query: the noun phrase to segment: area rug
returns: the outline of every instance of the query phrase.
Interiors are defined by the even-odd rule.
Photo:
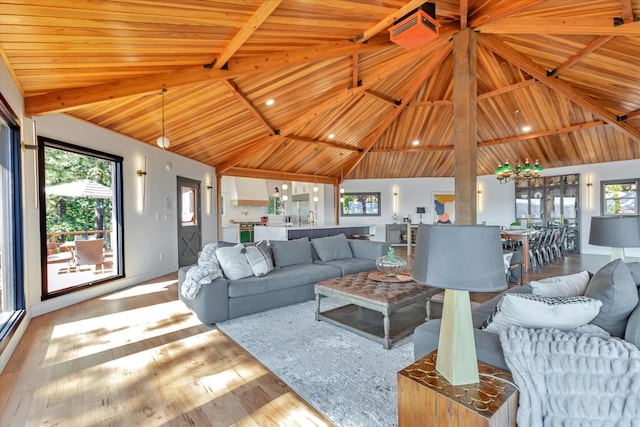
[[[413,362],[413,339],[411,335],[393,344],[391,350],[384,350],[382,345],[325,322],[314,320],[316,302],[306,302],[219,323],[218,327],[248,351],[337,426],[397,426],[397,372]],[[322,298],[322,311],[345,304],[330,298]]]

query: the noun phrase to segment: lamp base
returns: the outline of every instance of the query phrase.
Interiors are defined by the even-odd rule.
[[[453,290],[447,289],[445,291],[439,342],[436,366],[436,370],[453,385],[470,384],[479,382],[478,366],[471,313],[470,295],[468,291]]]
[[[624,248],[611,247],[611,255],[610,260],[612,261],[616,259],[620,259],[624,262],[625,261],[625,257]]]

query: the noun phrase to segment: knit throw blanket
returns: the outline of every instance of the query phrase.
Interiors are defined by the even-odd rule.
[[[198,265],[192,267],[187,271],[184,282],[181,287],[181,294],[187,299],[194,299],[197,295],[202,285],[210,284],[214,280],[224,276],[216,256],[215,251],[218,246],[217,242],[206,245],[199,254],[198,259]]]
[[[532,426],[640,426],[640,350],[628,342],[607,336],[606,332],[594,334],[592,329],[580,329],[564,332],[557,329],[528,329],[517,327],[511,327],[501,332],[500,337],[506,362],[520,391],[517,423],[519,427]]]

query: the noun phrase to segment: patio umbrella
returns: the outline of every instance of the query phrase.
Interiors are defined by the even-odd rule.
[[[81,180],[49,186],[45,188],[45,193],[47,196],[66,197],[80,197],[98,199],[111,199],[113,196],[113,192],[111,188],[86,178]],[[100,224],[95,224],[96,229],[103,229],[102,220],[102,207],[101,203],[97,209],[97,215],[96,222],[100,222]],[[88,210],[85,213],[85,232],[88,228]]]
[[[102,199],[112,198],[112,190],[111,188],[88,179],[82,179],[82,180],[50,186],[45,188],[45,192],[47,196],[79,197],[84,197]]]

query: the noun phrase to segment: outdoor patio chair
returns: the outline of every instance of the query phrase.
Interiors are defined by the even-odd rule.
[[[97,239],[93,240],[75,240],[75,259],[78,270],[80,270],[80,266],[85,265],[93,265],[95,270],[99,264],[104,271],[104,258],[103,249],[104,239]]]

